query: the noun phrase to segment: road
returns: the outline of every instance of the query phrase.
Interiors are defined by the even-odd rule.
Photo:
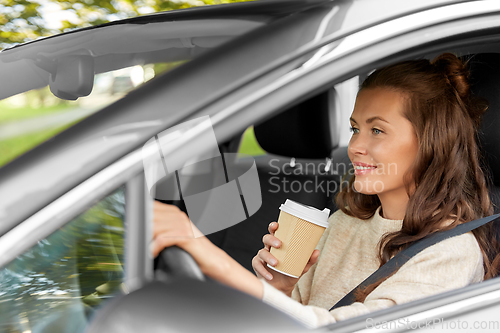
[[[28,119],[4,123],[5,124],[0,124],[0,140],[2,140],[48,129],[62,126],[87,116],[98,110],[95,108],[76,108],[72,110],[56,113]]]

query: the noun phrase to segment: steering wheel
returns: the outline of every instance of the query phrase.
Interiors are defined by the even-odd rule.
[[[201,282],[204,277],[194,259],[185,251],[175,246],[162,251],[159,258],[156,281],[151,282],[140,288],[120,297],[115,298],[96,314],[85,331],[87,333],[134,333],[146,330],[152,332],[201,332],[205,330],[209,321],[211,329],[220,332],[238,332],[245,328],[247,332],[258,332],[267,330],[271,327],[278,327],[281,332],[306,332],[305,328],[286,314],[262,302],[254,297],[225,286],[219,283]],[[226,318],[228,313],[232,313],[230,320],[210,320],[214,318]],[[174,283],[162,283],[163,276]],[[235,308],[243,310],[234,312]]]
[[[205,277],[198,265],[191,255],[184,250],[176,246],[163,249],[158,256],[158,265],[155,274],[155,281],[168,282],[181,278],[189,278],[201,281],[205,281]]]

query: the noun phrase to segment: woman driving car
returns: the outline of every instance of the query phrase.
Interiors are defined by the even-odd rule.
[[[499,245],[492,241],[492,225],[488,224],[467,233],[447,239],[427,248],[413,257],[395,273],[369,286],[357,295],[353,304],[328,310],[334,304],[396,254],[426,236],[493,213],[484,172],[481,168],[477,134],[481,116],[487,104],[470,93],[467,64],[453,54],[445,53],[430,61],[424,59],[406,61],[378,69],[368,76],[361,85],[351,117],[352,138],[347,149],[355,174],[335,199],[339,210],[329,218],[329,225],[300,278],[293,278],[268,269],[267,265],[275,266],[278,262],[269,249],[281,247],[281,241],[273,235],[280,226],[274,221],[269,226],[269,233],[263,237],[264,246],[253,259],[252,264],[257,276],[253,275],[201,234],[185,214],[176,207],[155,202],[153,251],[155,256],[165,247],[179,246],[191,254],[204,274],[222,283],[247,293],[286,312],[309,327],[317,327],[468,285],[497,275],[499,262],[495,258]]]

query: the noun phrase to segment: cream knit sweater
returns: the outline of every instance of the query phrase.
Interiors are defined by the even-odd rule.
[[[332,306],[361,282],[379,268],[378,251],[378,242],[384,234],[401,229],[402,220],[389,220],[381,217],[378,210],[370,220],[357,219],[338,211],[329,218],[330,227],[326,230],[317,247],[320,251],[319,260],[307,273],[300,278],[290,298],[261,279],[264,286],[263,301],[289,314],[307,326],[313,328],[421,298],[481,281],[484,274],[482,257],[478,243],[471,232],[447,239],[424,250],[412,258],[391,277],[377,287],[373,292],[368,295],[363,303],[356,303],[329,311]]]

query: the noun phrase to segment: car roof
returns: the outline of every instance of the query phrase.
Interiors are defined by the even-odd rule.
[[[244,2],[240,3],[236,6],[233,4],[223,4],[216,6],[210,6],[194,7],[155,13],[129,18],[117,20],[102,24],[76,29],[58,34],[41,38],[4,49],[2,52],[10,52],[19,48],[38,43],[46,43],[48,40],[60,38],[94,30],[117,26],[118,28],[126,24],[137,25],[142,25],[172,21],[199,20],[214,18],[242,18],[259,21],[269,21],[269,19],[282,17],[318,4],[325,0],[263,0],[256,2]]]
[[[0,235],[4,233],[55,199],[125,155],[139,148],[152,136],[172,126],[188,119],[203,107],[228,94],[237,87],[251,81],[271,65],[276,67],[292,59],[297,58],[346,35],[388,20],[427,9],[465,1],[455,0],[430,0],[408,1],[390,0],[312,1],[278,1],[274,0],[232,4],[198,8],[135,18],[68,33],[19,46],[3,52],[0,56],[10,56],[27,48],[39,48],[85,31],[96,32],[103,28],[118,27],[122,24],[141,24],[190,20],[226,19],[238,17],[266,23],[166,74],[145,84],[122,99],[98,112],[11,162],[0,169]]]

